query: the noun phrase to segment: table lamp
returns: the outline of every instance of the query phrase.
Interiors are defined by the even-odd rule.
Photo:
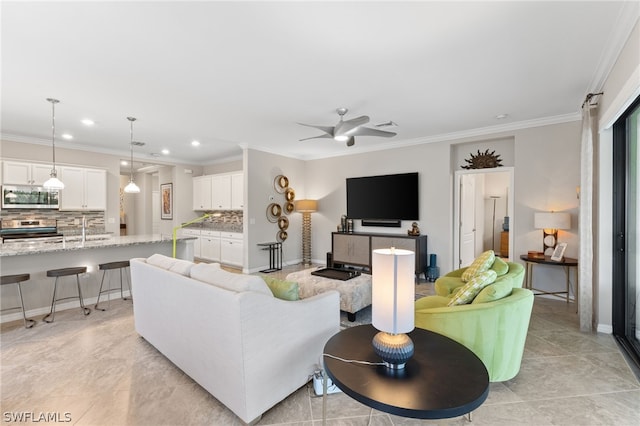
[[[543,230],[543,250],[546,255],[551,255],[557,243],[558,229],[570,229],[570,213],[554,212],[536,212],[534,215],[534,224],[535,228]]]
[[[302,233],[302,259],[305,266],[311,265],[311,213],[317,211],[317,200],[304,199],[295,201],[295,210],[303,214]]]
[[[372,324],[379,332],[373,337],[372,344],[375,352],[384,362],[387,368],[395,370],[401,370],[414,353],[414,345],[410,337],[404,334],[414,330],[415,270],[415,255],[413,251],[392,248],[386,249],[377,249],[372,251]]]

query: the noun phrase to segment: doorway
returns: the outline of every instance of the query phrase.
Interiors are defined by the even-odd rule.
[[[640,317],[640,268],[638,264],[640,241],[640,202],[638,198],[640,183],[640,173],[638,169],[640,154],[638,139],[640,132],[640,98],[637,98],[613,126],[613,266],[613,333],[633,363],[640,369],[640,327],[637,322]]]
[[[484,251],[492,249],[500,256],[508,260],[513,260],[513,227],[514,219],[513,214],[514,171],[513,167],[502,167],[490,169],[462,170],[455,172],[454,193],[454,239],[453,270],[470,265],[477,256]]]

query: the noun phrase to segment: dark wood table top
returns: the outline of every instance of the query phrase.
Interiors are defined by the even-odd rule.
[[[394,371],[380,365],[366,365],[341,361],[327,356],[323,357],[327,374],[336,385],[346,394],[366,405],[381,411],[405,417],[428,419],[448,418],[465,415],[478,407],[486,400],[489,390],[489,375],[483,363],[474,353],[462,345],[449,338],[433,332],[417,328],[408,334],[414,342],[415,352],[403,370]],[[377,331],[372,325],[362,325],[345,329],[332,337],[325,346],[324,353],[346,359],[373,362],[382,362],[374,352],[371,342]]]
[[[574,258],[563,257],[561,261],[557,261],[551,260],[551,257],[545,255],[544,259],[542,258],[529,257],[528,255],[524,254],[520,256],[520,259],[527,262],[531,262],[541,264],[555,265],[568,266],[578,266],[578,260]]]

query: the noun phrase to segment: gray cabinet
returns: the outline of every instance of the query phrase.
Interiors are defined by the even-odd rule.
[[[335,264],[339,264],[357,266],[363,267],[371,271],[371,250],[394,247],[399,249],[412,250],[415,254],[415,275],[425,274],[428,260],[427,249],[427,235],[413,236],[398,234],[362,233],[344,233],[334,232],[332,235],[332,259]]]

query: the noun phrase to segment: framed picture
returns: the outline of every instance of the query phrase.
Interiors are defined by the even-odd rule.
[[[550,259],[553,261],[561,262],[564,256],[564,253],[566,249],[567,245],[567,243],[559,243],[555,248],[555,249]]]
[[[173,220],[173,198],[172,183],[167,183],[165,184],[161,184],[161,220]]]

